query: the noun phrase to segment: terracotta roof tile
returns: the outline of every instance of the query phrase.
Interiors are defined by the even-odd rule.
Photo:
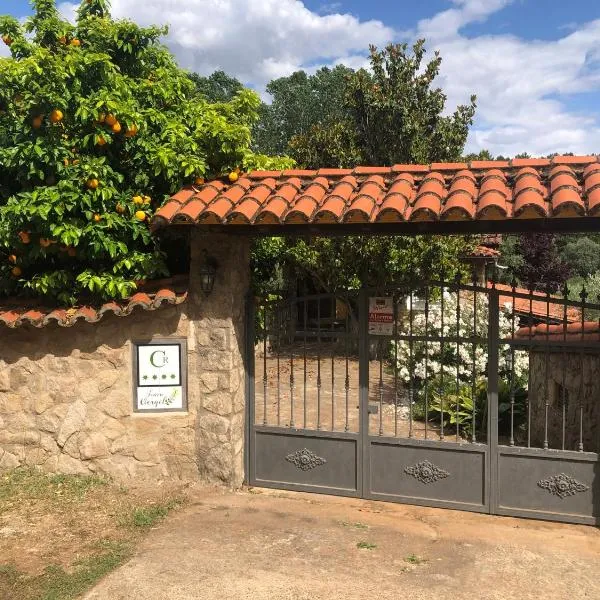
[[[187,187],[172,197],[155,215],[153,225],[179,224],[220,225],[246,223],[283,225],[292,224],[362,222],[398,222],[412,220],[448,220],[452,219],[483,220],[559,218],[588,216],[600,218],[600,164],[596,156],[556,157],[552,159],[514,159],[510,161],[474,161],[470,163],[434,163],[430,165],[397,164],[392,167],[371,167],[359,166],[354,169],[335,169],[271,171],[256,171],[242,176],[235,184],[225,184],[222,180],[210,181],[199,187]]]
[[[544,324],[528,327],[522,327],[515,332],[515,339],[518,341],[532,340],[536,342],[562,343],[567,342],[596,342],[600,341],[600,325],[597,320],[580,322],[569,323],[566,328],[561,324],[550,325]]]
[[[154,292],[137,292],[127,300],[120,302],[113,301],[105,303],[98,307],[85,306],[68,309],[55,309],[38,307],[34,308],[11,308],[4,310],[0,307],[0,322],[10,328],[15,328],[25,325],[30,325],[39,328],[55,323],[62,327],[71,327],[79,321],[85,321],[91,323],[97,323],[105,314],[110,313],[121,317],[128,316],[138,307],[149,312],[168,305],[179,305],[187,299],[187,292],[177,290],[169,288],[161,288]]]

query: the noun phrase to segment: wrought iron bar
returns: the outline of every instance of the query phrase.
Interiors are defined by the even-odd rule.
[[[335,427],[335,389],[334,385],[335,381],[335,349],[337,341],[334,341],[334,334],[336,311],[336,303],[335,296],[332,294],[331,301],[331,342],[332,346],[331,351],[331,431],[334,431]]]
[[[545,378],[544,391],[545,395],[544,412],[544,436],[543,449],[549,449],[548,428],[549,406],[550,406],[549,399],[549,331],[550,309],[550,302],[551,298],[550,291],[546,291],[546,329],[545,364]]]
[[[398,325],[398,299],[396,295],[394,297],[394,309],[393,307],[394,315],[394,436],[397,437],[398,433],[398,343],[397,339]]]
[[[379,426],[378,435],[382,436],[384,431],[383,428],[383,398],[384,394],[383,373],[383,341],[380,339],[378,342],[379,368],[379,383],[378,387],[379,401]]]
[[[581,353],[581,362],[580,377],[581,384],[579,398],[579,433],[578,452],[584,452],[583,434],[583,412],[585,389],[585,358],[584,351],[582,348]],[[586,301],[588,294],[584,284],[580,293],[581,301],[581,339],[584,340],[585,324]]]
[[[348,342],[349,340],[350,326],[351,322],[349,318],[349,307],[346,316],[346,326],[345,347],[345,431],[349,431],[349,392],[350,388],[349,371],[349,346]]]
[[[277,426],[279,427],[281,424],[281,390],[280,385],[281,381],[280,372],[280,353],[281,337],[282,325],[281,321],[282,319],[281,308],[277,314],[277,321],[279,321],[274,324],[277,330],[276,337],[277,335],[276,344],[276,355],[277,377]]]
[[[321,378],[321,297],[317,301],[317,430],[321,430],[321,387],[322,383]]]
[[[444,339],[445,333],[444,329],[445,321],[444,317],[445,313],[444,282],[440,288],[441,294],[441,298],[440,302],[441,306],[441,329],[440,352],[440,382],[439,386],[440,402],[440,432],[439,436],[440,440],[444,440],[445,436],[444,431],[444,354],[445,346]],[[444,273],[441,277],[442,281],[444,281]]]
[[[566,350],[563,346],[562,363],[562,382],[561,386],[562,402],[562,445],[561,443],[562,450],[565,450],[566,444],[566,424],[567,406],[566,383],[566,369],[567,357]],[[566,341],[567,327],[567,322],[568,318],[567,313],[567,306],[566,301],[569,291],[566,282],[563,289],[564,308],[563,306],[563,340]]]
[[[530,342],[532,338],[533,328],[533,323],[532,319],[533,313],[533,294],[532,285],[530,285],[529,290],[529,306],[528,329],[528,339]],[[531,446],[531,398],[530,393],[528,393],[527,400],[527,447],[530,448]]]
[[[509,446],[515,446],[514,427],[515,394],[515,353],[514,344],[509,347],[510,357],[510,433]],[[513,278],[512,287],[513,299],[512,299],[511,322],[511,341],[514,342],[515,332],[516,299],[514,295],[515,293],[516,283]]]
[[[424,388],[425,406],[425,419],[424,426],[425,424],[424,435],[425,439],[428,439],[428,428],[429,406],[429,383],[428,360],[428,344],[427,337],[428,333],[429,311],[429,285],[426,283],[425,292],[425,364],[425,379],[424,377],[425,384]]]
[[[414,316],[413,311],[413,290],[411,287],[409,301],[409,376],[410,380],[409,385],[409,438],[413,438],[413,412],[414,390],[414,371],[413,348],[413,341],[412,337],[413,331],[413,320]],[[395,343],[399,343],[397,339]]]
[[[267,349],[268,327],[267,323],[268,321],[268,308],[265,303],[263,310],[263,425],[268,425],[267,408],[267,386],[268,382],[267,373]]]
[[[307,426],[307,339],[308,317],[308,303],[305,297],[303,300],[303,329],[304,333],[303,338],[303,426],[305,430]]]
[[[460,404],[459,400],[460,396],[460,337],[460,294],[461,274],[459,270],[455,278],[456,290],[456,330],[457,334],[456,353],[457,360],[456,361],[456,438],[456,442],[458,442],[460,437],[460,423],[459,419],[460,409]]]
[[[477,410],[476,395],[476,357],[477,345],[472,343],[472,377],[471,388],[473,410],[472,417],[472,434],[471,439],[474,444],[476,441],[476,414]],[[473,335],[477,336],[477,291],[473,291]]]

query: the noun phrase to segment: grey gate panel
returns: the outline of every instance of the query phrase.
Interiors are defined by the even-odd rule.
[[[480,387],[488,377],[480,354],[486,347],[488,337],[487,290],[473,285],[440,283],[384,290],[382,294],[392,308],[392,319],[385,328],[372,323],[381,320],[370,315],[371,323],[363,324],[362,332],[367,345],[365,370],[368,374],[368,421],[365,454],[365,488],[369,498],[482,512],[489,511],[489,453],[487,441],[487,390]],[[466,416],[460,402],[476,404],[482,415]],[[372,308],[378,301],[370,291],[366,300]]]
[[[361,496],[362,449],[359,432],[359,379],[357,353],[357,331],[353,324],[352,307],[343,305],[334,294],[317,294],[295,298],[252,302],[248,317],[250,328],[248,355],[249,436],[250,440],[249,483],[261,486],[354,496]]]
[[[587,294],[583,292],[580,301],[567,300],[569,294],[565,289],[561,297],[506,286],[491,291],[494,303],[513,306],[509,319],[508,332],[500,333],[499,350],[498,389],[505,394],[499,401],[496,423],[497,446],[494,455],[496,477],[493,511],[499,514],[596,525],[600,519],[599,445],[600,441],[600,338],[599,305],[586,302]],[[519,367],[527,365],[527,382],[519,382]],[[518,396],[524,387],[527,395]]]

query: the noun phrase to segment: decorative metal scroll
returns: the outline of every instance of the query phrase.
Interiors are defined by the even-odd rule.
[[[562,499],[576,494],[577,493],[587,491],[590,487],[563,473],[551,476],[545,479],[538,481],[537,485],[541,488],[545,489],[550,493],[557,496]]]
[[[448,477],[450,473],[444,470],[427,460],[424,460],[412,466],[405,467],[404,471],[422,483],[427,484],[434,483],[441,479]]]
[[[306,448],[295,451],[284,458],[289,462],[293,464],[299,469],[306,471],[311,470],[326,463],[327,461],[310,450]]]

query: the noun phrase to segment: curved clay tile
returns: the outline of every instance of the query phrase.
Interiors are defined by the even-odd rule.
[[[497,168],[492,168],[483,173],[481,180],[483,182],[490,178],[498,178],[506,182],[506,176],[504,172]]]
[[[510,194],[508,188],[506,184],[502,179],[494,177],[487,177],[482,183],[479,190],[479,198],[480,200],[487,194],[491,192],[501,194],[504,198],[508,198]]]
[[[197,199],[202,201],[206,204],[208,204],[216,198],[221,192],[225,188],[224,184],[220,181],[213,181],[203,185],[201,189],[193,196]]]
[[[397,193],[388,193],[385,197],[380,207],[375,220],[378,222],[399,222],[405,220],[405,213],[409,205],[409,201],[403,194]]]
[[[438,220],[441,208],[441,199],[436,195],[429,193],[424,195],[420,195],[417,199],[410,215],[410,220],[415,221]]]
[[[524,174],[515,182],[514,189],[514,194],[515,200],[521,194],[526,191],[530,190],[534,190],[539,192],[542,196],[546,196],[546,190],[542,185],[538,177],[530,174]]]
[[[276,223],[281,223],[284,214],[289,208],[289,204],[280,196],[275,196],[263,207],[255,221],[257,223],[267,223],[271,224]]]
[[[431,171],[425,175],[424,176],[422,180],[422,184],[430,180],[435,180],[439,181],[443,186],[445,182],[445,180],[444,176],[440,173],[436,171]]]
[[[231,186],[225,191],[220,194],[219,198],[224,198],[228,200],[233,204],[239,202],[241,198],[245,196],[252,186],[252,182],[246,178],[240,180]]]
[[[369,195],[365,194],[360,194],[354,198],[343,216],[343,222],[368,222],[370,219],[376,204],[376,199]]]
[[[472,198],[474,198],[476,194],[476,187],[474,179],[464,177],[459,178],[454,178],[451,184],[450,189],[448,195],[449,197],[458,192],[462,192],[468,194]]]
[[[428,179],[423,182],[419,188],[417,195],[417,201],[422,197],[429,195],[433,195],[440,200],[446,196],[446,191],[443,182],[441,182],[436,178]]]
[[[253,197],[255,196],[247,196],[244,200],[237,204],[230,212],[227,216],[227,222],[233,224],[250,224],[258,214],[262,204]]]
[[[476,181],[476,177],[474,173],[468,169],[462,169],[457,172],[454,176],[454,180],[456,180],[462,178],[466,178],[470,179],[474,182]]]
[[[475,208],[472,195],[463,191],[458,191],[448,197],[441,211],[440,218],[447,220],[465,220],[472,219],[475,214]]]
[[[538,189],[523,189],[515,199],[514,204],[514,216],[518,218],[526,218],[547,217],[547,207],[542,194]]]
[[[600,186],[588,193],[588,205],[589,215],[596,216],[600,215]]]
[[[568,165],[565,164],[561,165],[557,165],[552,167],[548,174],[548,179],[552,180],[554,178],[563,173],[574,177],[575,175],[574,171]]]
[[[600,186],[600,167],[597,171],[593,171],[585,177],[584,184],[584,188],[587,193],[594,189],[598,186]]]
[[[340,197],[345,203],[349,202],[358,185],[355,177],[351,176],[346,176],[340,181],[336,183],[329,193],[325,197],[323,201],[323,206],[330,197]]]
[[[467,163],[461,162],[435,162],[431,163],[430,167],[432,171],[449,171],[466,170],[468,167]]]
[[[578,192],[568,187],[562,187],[552,194],[551,202],[552,206],[553,216],[568,217],[581,216],[585,214],[585,205]]]
[[[196,221],[202,212],[205,210],[206,206],[203,202],[193,199],[183,206],[175,216],[178,219],[192,223]]]
[[[181,204],[176,201],[170,200],[156,212],[154,216],[154,219],[158,218],[163,219],[168,222],[172,219],[181,208]]]
[[[596,162],[597,163],[590,164],[585,167],[583,171],[583,177],[586,178],[593,173],[600,172],[600,163]]]
[[[557,155],[551,159],[552,164],[575,164],[580,165],[584,164],[593,163],[597,161],[597,157],[595,155],[579,156]]]
[[[470,169],[474,169],[478,170],[489,169],[498,170],[501,168],[509,168],[509,161],[471,161],[469,164]]]
[[[352,169],[332,168],[322,168],[317,171],[317,176],[326,178],[331,177],[343,177],[348,176],[352,174]]]
[[[550,165],[550,159],[534,158],[516,158],[510,160],[511,166],[516,167],[532,168],[533,167],[544,167]]]
[[[368,175],[375,176],[379,175],[380,177],[385,175],[389,175],[392,171],[391,167],[365,166],[358,166],[352,170],[353,175]],[[383,179],[381,178],[381,179],[383,183]]]
[[[515,182],[519,180],[521,178],[525,176],[529,176],[530,175],[535,177],[539,180],[541,177],[538,171],[535,169],[531,167],[525,167],[520,169],[519,169],[515,175]]]
[[[328,195],[322,205],[314,216],[314,222],[324,222],[331,223],[340,221],[344,213],[346,206],[345,200],[341,197],[333,194]]]
[[[502,219],[507,218],[509,210],[509,206],[504,193],[496,189],[490,189],[483,195],[480,194],[478,202],[476,215],[478,219],[486,220],[491,219]]]
[[[550,189],[551,193],[554,193],[562,188],[571,188],[577,190],[581,189],[580,188],[575,177],[573,173],[566,173],[562,172],[564,173],[559,173],[554,176],[550,183]]]
[[[313,178],[317,176],[318,172],[315,170],[291,169],[289,170],[284,170],[282,173],[282,177],[296,178]]]
[[[187,186],[172,196],[171,196],[170,200],[178,202],[180,204],[184,204],[188,200],[192,198],[198,190],[195,187]]]
[[[311,196],[305,194],[295,202],[294,206],[288,212],[284,219],[285,223],[304,223],[310,221],[314,213],[318,206],[318,202]]]
[[[394,181],[388,190],[384,197],[384,200],[389,197],[394,195],[399,194],[409,202],[414,195],[414,187],[411,182],[411,181],[399,175]]]
[[[260,170],[256,170],[251,172],[247,176],[251,179],[278,179],[282,175],[282,171],[270,170],[272,171]]]

